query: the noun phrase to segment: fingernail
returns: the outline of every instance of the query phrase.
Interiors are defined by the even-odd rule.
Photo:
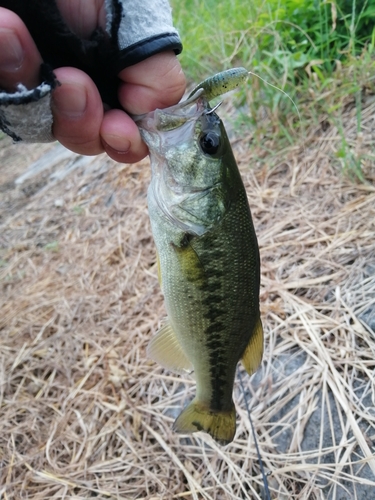
[[[9,29],[1,28],[0,31],[0,70],[8,72],[14,72],[20,69],[21,66],[24,59],[24,52],[20,42],[17,36],[13,31]]]
[[[53,94],[53,106],[58,113],[69,119],[74,118],[80,118],[85,112],[87,105],[87,96],[85,87],[77,84],[70,84],[64,83],[59,87],[57,87]]]
[[[130,141],[126,138],[114,135],[109,134],[101,137],[104,142],[104,147],[108,147],[113,151],[111,152],[115,152],[119,154],[125,154],[129,152],[131,145]]]

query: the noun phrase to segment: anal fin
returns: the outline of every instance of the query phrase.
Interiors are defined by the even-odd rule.
[[[167,322],[157,333],[152,339],[147,349],[147,353],[149,357],[164,367],[172,371],[179,373],[193,372],[193,366],[186,356],[181,346],[171,325]]]
[[[249,342],[246,348],[242,357],[242,362],[245,369],[249,375],[253,374],[257,369],[261,362],[263,354],[263,329],[260,317],[258,318],[253,331]]]

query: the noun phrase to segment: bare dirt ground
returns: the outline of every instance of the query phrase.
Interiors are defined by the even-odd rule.
[[[165,314],[156,275],[155,252],[148,221],[146,193],[150,176],[148,160],[132,165],[116,164],[103,155],[94,159],[67,152],[59,145],[12,145],[7,138],[0,143],[0,499],[65,499],[263,499],[264,491],[244,398],[248,401],[272,496],[276,499],[372,499],[375,483],[375,401],[374,378],[375,354],[375,156],[375,101],[369,96],[363,108],[361,131],[356,130],[354,107],[349,105],[343,112],[344,136],[349,153],[361,162],[366,182],[353,181],[342,175],[339,156],[343,135],[331,124],[323,123],[308,130],[303,148],[297,145],[281,152],[274,168],[270,169],[249,146],[250,135],[234,141],[234,149],[245,182],[261,249],[262,269],[261,306],[265,335],[265,354],[261,369],[251,379],[243,373],[244,393],[236,381],[237,432],[234,442],[223,449],[202,433],[187,437],[174,434],[171,429],[174,418],[194,394],[194,378],[177,376],[160,368],[146,357],[146,346]]]

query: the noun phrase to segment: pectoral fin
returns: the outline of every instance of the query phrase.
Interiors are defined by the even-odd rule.
[[[175,250],[179,263],[183,277],[187,279],[190,282],[196,283],[198,286],[204,282],[205,278],[205,271],[203,266],[198,256],[191,243],[191,236],[186,232],[179,245],[172,243],[172,245]]]
[[[148,347],[147,352],[149,357],[167,369],[180,373],[193,372],[193,367],[183,351],[181,346],[172,327],[169,323],[166,323],[157,333],[152,339]]]
[[[261,320],[259,316],[257,321],[249,342],[246,348],[242,358],[242,362],[244,367],[250,376],[252,374],[257,370],[261,362],[263,354],[263,330]]]

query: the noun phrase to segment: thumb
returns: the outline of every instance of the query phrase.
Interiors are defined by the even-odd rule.
[[[180,64],[176,56],[172,51],[168,51],[152,56],[145,60],[130,67],[126,68],[119,73],[119,77],[124,82],[120,85],[119,94],[119,99],[121,104],[126,111],[131,114],[142,114],[153,110],[157,108],[163,108],[174,105],[180,100],[184,93],[186,88],[186,80]]]

